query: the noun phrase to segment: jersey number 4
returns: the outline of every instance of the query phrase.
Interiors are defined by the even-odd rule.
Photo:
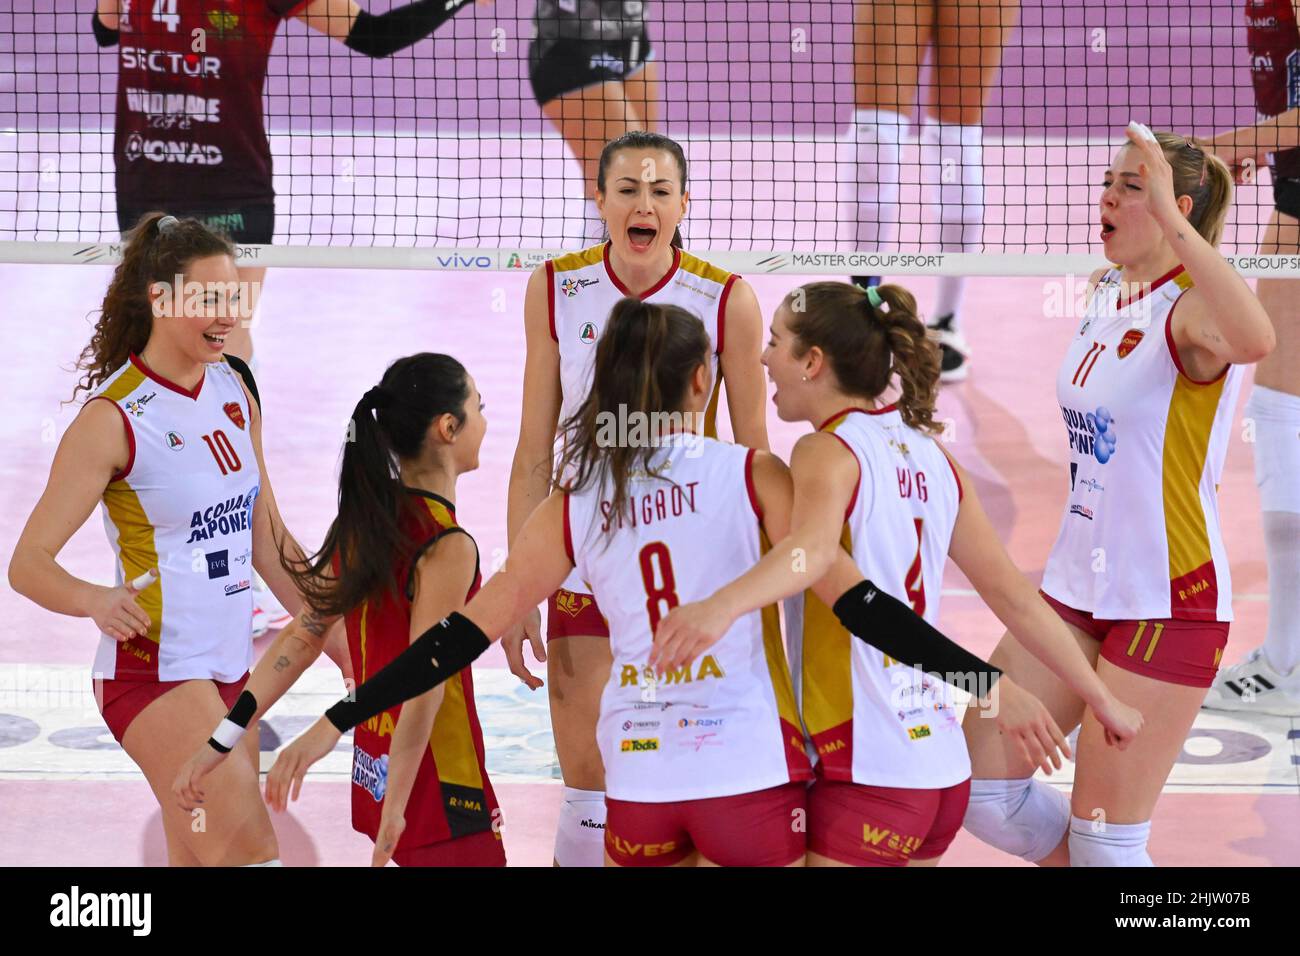
[[[181,18],[177,9],[179,0],[153,0],[152,15],[155,20],[166,25],[169,32],[177,32]]]
[[[639,562],[647,598],[646,607],[652,635],[664,613],[673,609],[680,603],[676,591],[674,574],[668,547],[662,542],[653,542],[642,548],[639,555]],[[665,610],[661,611],[660,604],[666,605]],[[657,586],[656,577],[661,582]]]
[[[242,463],[231,442],[224,432],[219,429],[210,435],[203,435],[202,439],[206,443],[223,475],[241,470]]]
[[[926,599],[924,587],[922,563],[922,538],[923,518],[914,518],[918,542],[918,547],[916,555],[907,573],[905,580],[905,591],[913,609],[918,616],[923,616],[926,609]]]

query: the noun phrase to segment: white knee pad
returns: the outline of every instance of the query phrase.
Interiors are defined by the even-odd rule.
[[[1254,385],[1243,416],[1254,421],[1254,449],[1256,480],[1260,492],[1261,510],[1266,511],[1300,513],[1300,439],[1300,396]]]
[[[241,865],[244,867],[282,867],[283,865],[279,859],[275,858],[264,862]]]
[[[561,808],[557,830],[554,857],[555,862],[562,867],[602,867],[604,863],[604,842],[606,818],[605,793],[597,791],[588,791],[565,787],[564,801]]]
[[[1069,828],[1070,814],[1069,797],[1047,784],[1032,778],[1014,779],[973,779],[963,827],[982,841],[998,849],[1031,862],[1037,862],[1048,856],[1060,843]]]
[[[1071,867],[1154,867],[1147,850],[1147,846],[1151,827],[1150,821],[1134,824],[1115,824],[1072,817],[1070,821],[1069,850]]]

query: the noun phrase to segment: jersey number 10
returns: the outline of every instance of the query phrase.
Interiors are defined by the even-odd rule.
[[[241,470],[242,463],[227,435],[219,429],[210,435],[203,435],[202,440],[206,443],[223,475]]]

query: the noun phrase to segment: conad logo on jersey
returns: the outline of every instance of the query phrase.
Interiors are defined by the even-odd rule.
[[[620,749],[623,752],[638,752],[655,751],[659,750],[659,741],[656,737],[647,739],[622,739]]]
[[[216,166],[223,162],[223,154],[217,145],[145,139],[138,134],[130,134],[124,148],[124,158],[131,163],[142,158],[159,163],[192,164]]]

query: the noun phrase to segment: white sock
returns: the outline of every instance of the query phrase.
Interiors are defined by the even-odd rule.
[[[1291,671],[1300,663],[1300,396],[1255,384],[1243,413],[1254,425],[1255,482],[1259,488],[1268,572],[1269,616],[1264,652],[1269,664],[1282,674]]]
[[[1262,515],[1268,573],[1269,614],[1264,650],[1268,663],[1281,674],[1292,673],[1300,662],[1300,514],[1266,510]],[[1300,471],[1293,473],[1292,480],[1300,482]]]
[[[1151,826],[1150,821],[1134,824],[1118,824],[1098,822],[1071,816],[1069,846],[1071,867],[1154,867],[1147,850]]]
[[[583,239],[587,247],[603,242],[607,237],[607,231],[594,199],[585,199],[584,207]]]
[[[941,250],[951,252],[976,252],[980,251],[984,213],[984,174],[982,148],[982,126],[951,124],[930,120],[922,126],[920,137],[920,158],[923,183],[935,188],[933,204],[938,211]],[[965,277],[945,276],[940,279],[937,301],[931,317],[938,319],[950,314],[954,316],[952,327],[956,330],[960,321],[960,310],[965,284]]]
[[[871,251],[890,248],[897,236],[899,219],[900,147],[907,118],[891,110],[859,109],[854,112],[851,124],[837,151],[837,174],[838,194],[842,207],[838,221],[847,226],[836,238],[852,242],[858,251]]]

